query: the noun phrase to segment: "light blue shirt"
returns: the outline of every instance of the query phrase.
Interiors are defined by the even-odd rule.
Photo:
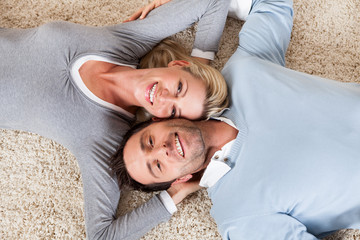
[[[353,83],[343,83],[301,73],[285,68],[285,53],[289,42],[292,25],[292,1],[255,0],[239,36],[240,45],[223,70],[223,74],[228,83],[231,97],[231,108],[222,115],[233,121],[239,132],[227,156],[227,164],[231,169],[212,186],[207,189],[213,205],[211,212],[224,239],[317,239],[339,229],[360,227],[360,85]]]

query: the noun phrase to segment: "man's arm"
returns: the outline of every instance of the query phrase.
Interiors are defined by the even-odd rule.
[[[236,52],[236,55],[245,56],[255,56],[283,66],[285,65],[285,54],[290,40],[293,21],[293,17],[292,0],[253,0],[252,6],[249,14],[239,34],[239,46]]]
[[[313,235],[308,232],[306,226],[294,218],[286,214],[279,213],[277,214],[254,216],[249,216],[241,218],[219,226],[219,230],[224,239],[245,239],[249,240],[253,239],[255,240],[259,239],[278,240],[298,239],[305,240],[316,240],[317,238]]]

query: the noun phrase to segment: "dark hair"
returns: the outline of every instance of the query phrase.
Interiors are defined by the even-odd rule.
[[[115,154],[110,158],[110,167],[112,171],[112,174],[116,176],[118,183],[120,189],[125,190],[123,189],[134,190],[138,190],[146,192],[150,192],[164,190],[168,189],[175,180],[167,182],[151,184],[145,185],[138,182],[133,179],[128,172],[125,165],[123,155],[124,148],[129,138],[135,134],[153,123],[151,119],[144,122],[139,123],[134,125],[125,135]]]

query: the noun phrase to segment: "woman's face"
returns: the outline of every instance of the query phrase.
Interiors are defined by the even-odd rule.
[[[204,103],[206,95],[206,88],[204,82],[200,79],[196,78],[188,72],[182,69],[184,63],[180,61],[166,68],[158,68],[152,70],[144,76],[135,93],[135,95],[140,104],[151,114],[159,118],[185,118],[193,120],[201,118],[204,110]]]

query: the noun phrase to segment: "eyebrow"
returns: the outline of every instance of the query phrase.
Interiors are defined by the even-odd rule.
[[[186,89],[184,93],[181,95],[185,96],[188,90],[188,80],[186,80]],[[181,81],[184,82],[185,82],[185,80]]]
[[[142,151],[145,151],[145,145],[143,141],[145,133],[146,132],[143,132],[140,137],[140,146]],[[160,178],[154,174],[156,173],[154,173],[152,168],[149,162],[146,163],[146,164],[149,171],[151,175],[155,178]]]
[[[185,92],[182,93],[182,97],[186,97],[185,96],[188,90],[188,82],[186,79],[186,89]],[[181,110],[182,109],[178,108],[178,118],[181,118]],[[184,79],[181,79],[181,80],[184,84],[185,80]]]
[[[146,132],[143,132],[140,137],[140,146],[142,151],[145,151],[145,145],[143,141],[145,133]]]
[[[151,165],[149,165],[151,164],[147,162],[147,167],[151,175],[156,178],[160,178],[157,176],[156,176],[152,169]]]

